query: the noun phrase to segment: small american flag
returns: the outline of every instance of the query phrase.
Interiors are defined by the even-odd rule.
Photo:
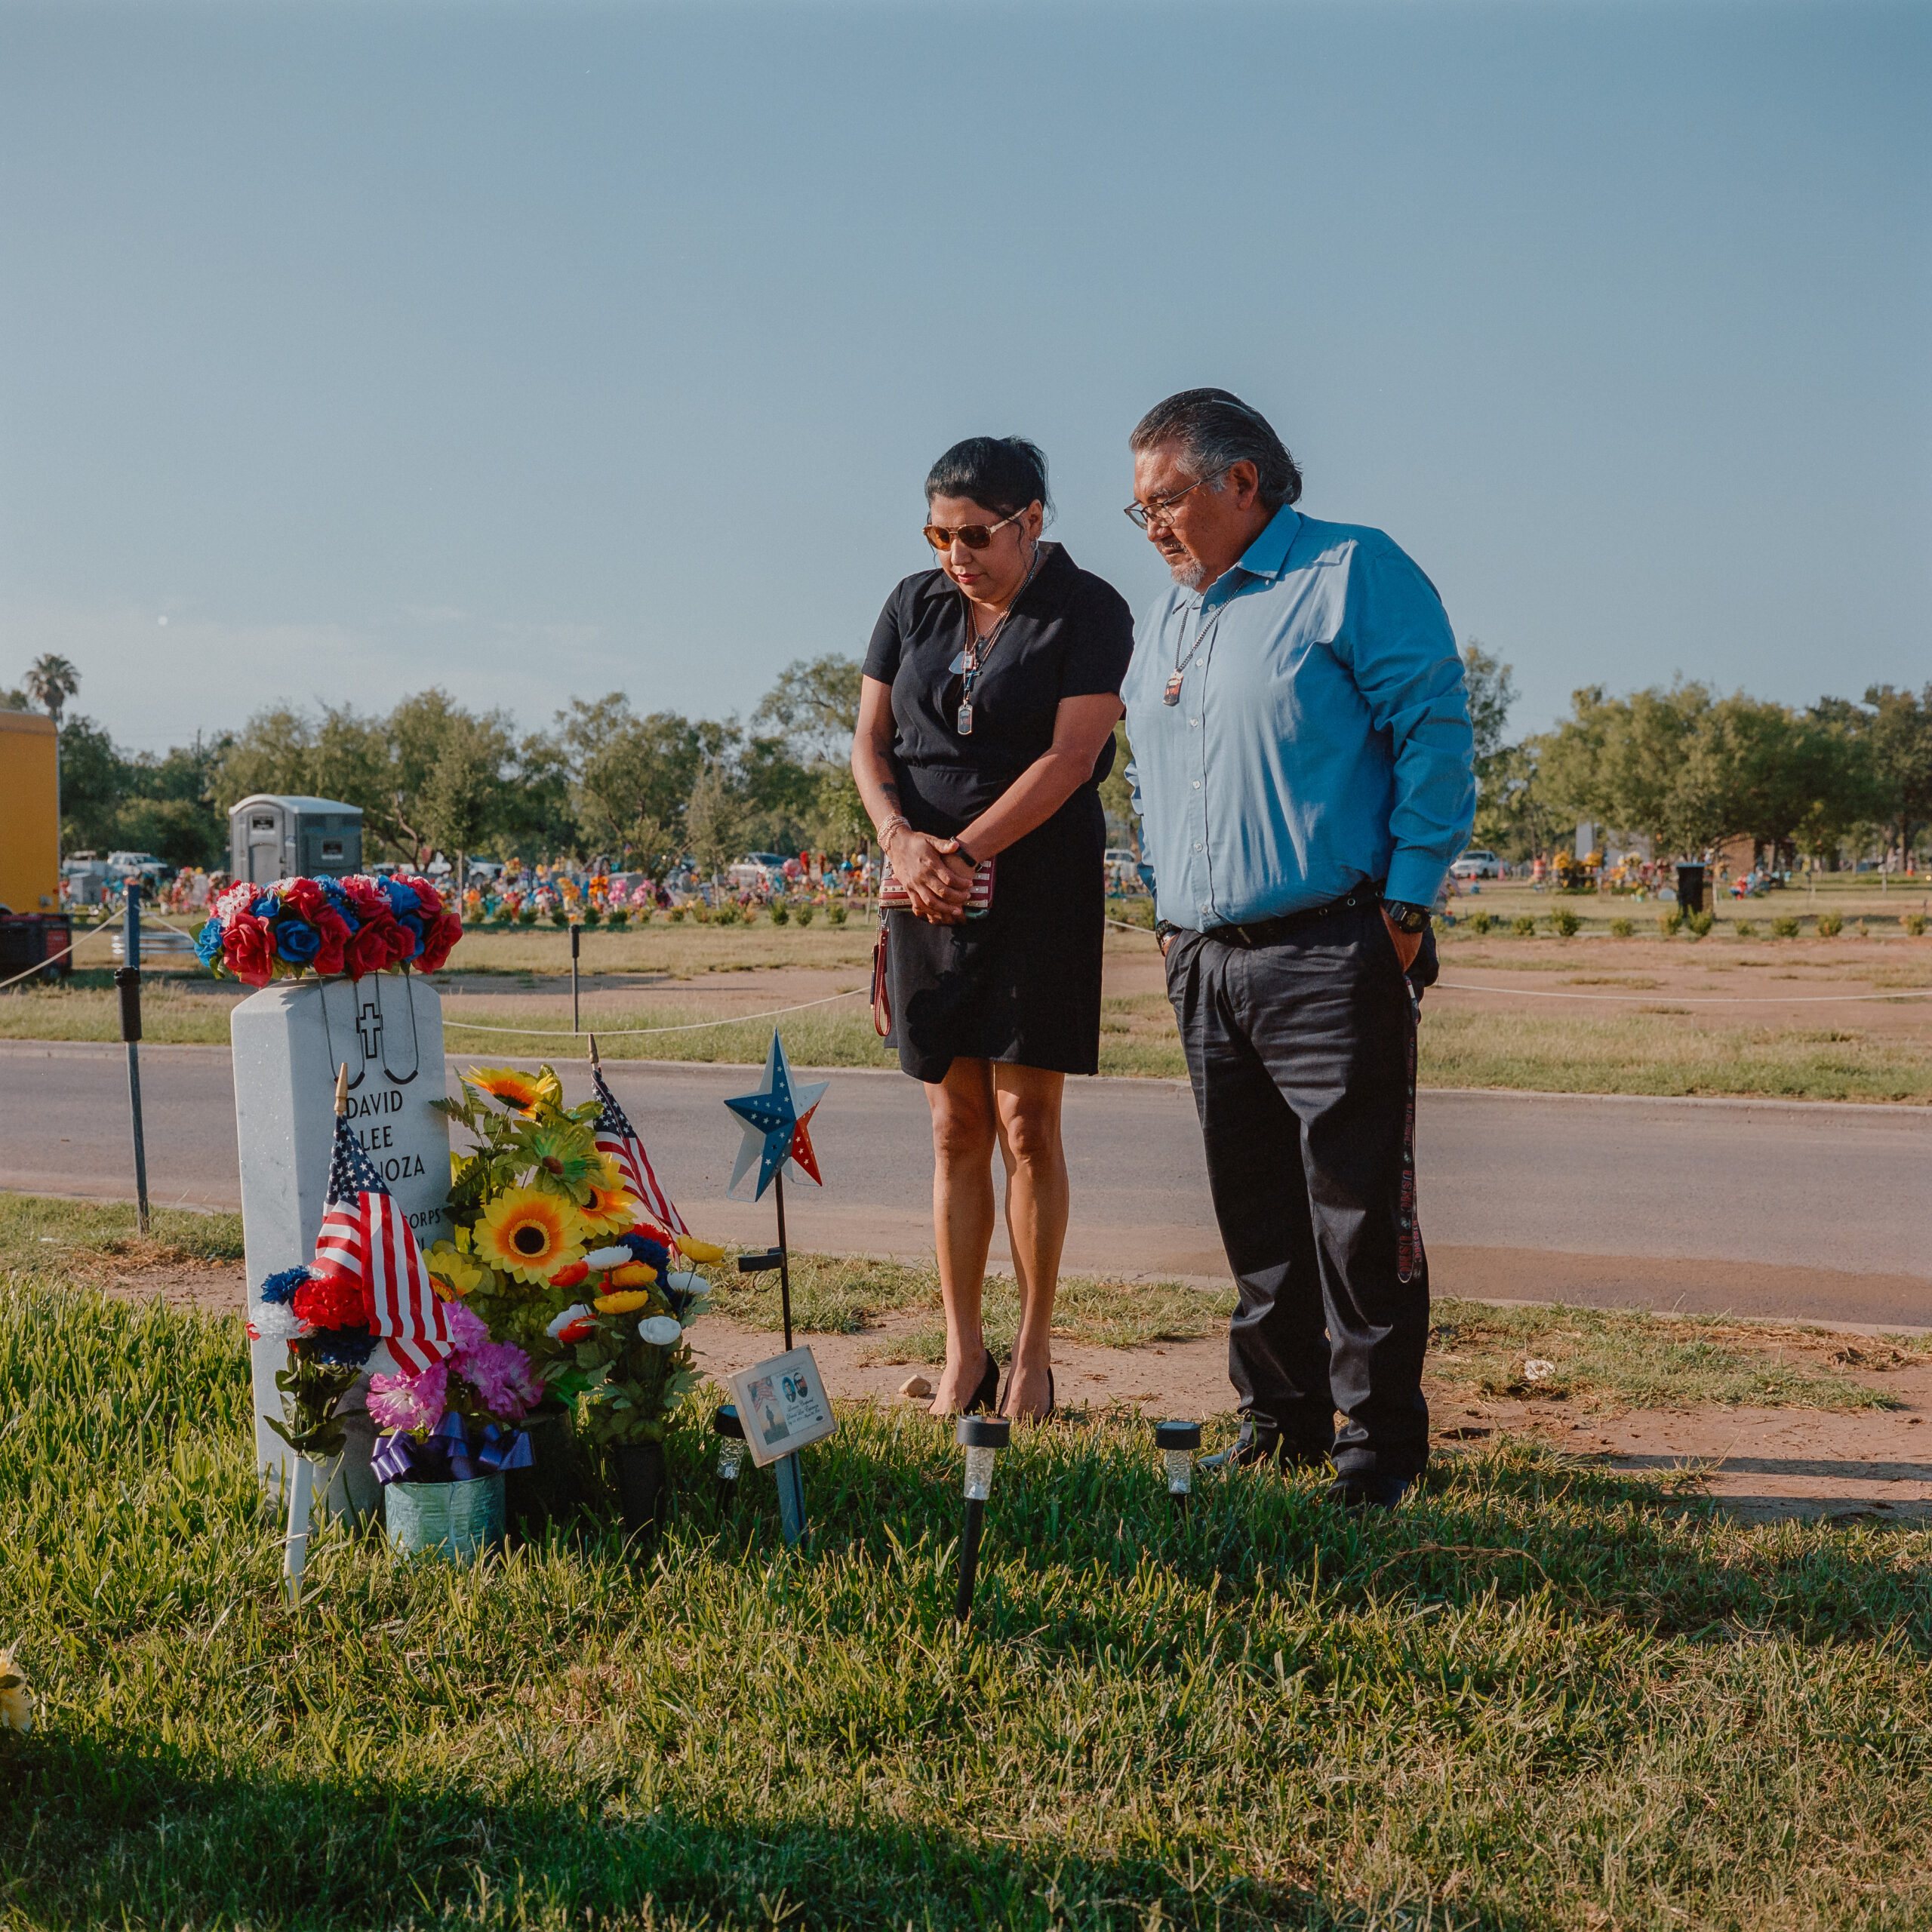
[[[631,1190],[660,1226],[673,1234],[688,1234],[690,1230],[657,1179],[641,1140],[606,1082],[600,1065],[593,1065],[593,1079],[602,1109],[596,1124],[595,1140],[597,1148],[614,1159]]]
[[[372,1331],[386,1340],[398,1364],[411,1373],[419,1373],[451,1352],[447,1320],[407,1220],[343,1116],[337,1116],[327,1211],[318,1238],[315,1260],[317,1268],[358,1282],[372,1310]]]

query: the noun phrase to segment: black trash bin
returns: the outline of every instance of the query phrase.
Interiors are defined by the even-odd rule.
[[[1681,912],[1688,915],[1703,912],[1706,868],[1702,863],[1680,863],[1676,868],[1678,905]]]

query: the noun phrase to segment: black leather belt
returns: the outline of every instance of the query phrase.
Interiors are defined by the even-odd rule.
[[[1203,937],[1226,944],[1252,949],[1278,943],[1300,930],[1340,912],[1359,906],[1379,905],[1383,895],[1383,881],[1366,883],[1348,895],[1320,906],[1300,909],[1275,918],[1244,924],[1224,924],[1204,929]]]

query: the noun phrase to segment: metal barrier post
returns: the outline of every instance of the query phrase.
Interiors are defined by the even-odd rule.
[[[142,1037],[140,995],[140,881],[137,875],[125,881],[124,964],[114,974],[118,997],[122,1037],[126,1046],[139,1231],[145,1236],[149,1231],[149,1215],[137,1043]]]

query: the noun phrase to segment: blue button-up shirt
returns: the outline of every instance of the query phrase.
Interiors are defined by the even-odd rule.
[[[1341,897],[1362,881],[1386,878],[1387,897],[1428,905],[1471,832],[1473,815],[1472,738],[1460,661],[1440,597],[1422,571],[1383,532],[1306,518],[1284,505],[1232,568],[1203,593],[1171,587],[1147,611],[1122,691],[1134,759],[1129,768],[1163,920],[1192,929],[1264,919]],[[1179,703],[1162,701],[1177,663],[1182,672]]]

